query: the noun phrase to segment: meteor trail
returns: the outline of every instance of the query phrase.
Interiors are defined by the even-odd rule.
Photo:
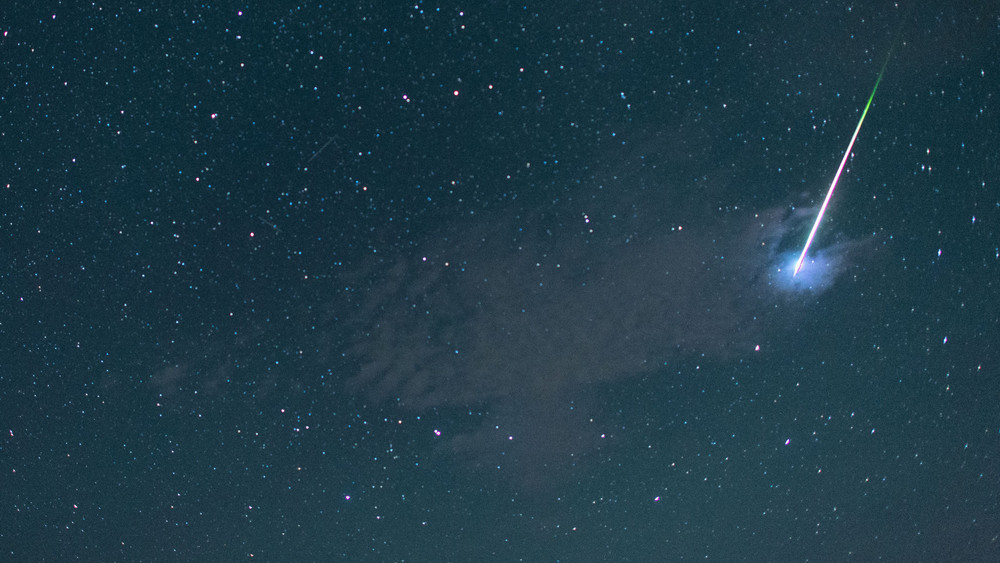
[[[861,128],[864,120],[870,107],[889,60],[888,56],[880,71],[874,87],[860,118],[855,130],[834,177],[800,256],[794,269],[793,277],[800,271],[810,246],[814,238],[842,173]]]

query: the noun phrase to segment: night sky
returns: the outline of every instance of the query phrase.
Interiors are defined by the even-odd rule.
[[[253,5],[22,3],[3,8],[0,44],[6,84],[0,92],[0,241],[0,559],[7,561],[333,561],[1000,560],[1000,14],[994,4],[659,2],[364,4],[278,1]],[[880,84],[801,273],[790,273],[886,60]]]

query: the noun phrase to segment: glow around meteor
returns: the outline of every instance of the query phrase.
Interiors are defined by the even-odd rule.
[[[793,278],[799,272],[807,255],[810,246],[814,239],[822,219],[829,204],[838,182],[846,164],[872,102],[888,62],[888,56],[881,69],[871,94],[865,106],[856,128],[852,136],[849,144],[845,152],[819,211],[802,251],[796,263],[793,273]]]

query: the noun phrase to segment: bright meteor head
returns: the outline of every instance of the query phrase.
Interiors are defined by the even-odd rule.
[[[781,253],[776,261],[776,268],[772,270],[771,283],[774,287],[790,293],[819,293],[831,287],[836,280],[839,272],[843,270],[845,254],[850,250],[850,246],[841,244],[826,247],[817,251],[815,255],[800,263],[798,261],[798,251],[794,250]]]
[[[797,275],[802,267],[804,255],[797,260],[793,272],[793,277]]]

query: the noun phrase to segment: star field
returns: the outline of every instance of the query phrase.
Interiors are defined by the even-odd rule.
[[[1000,162],[996,159],[999,14],[981,6],[642,3],[405,5],[281,2],[260,6],[16,5],[0,27],[6,85],[0,96],[2,168],[0,316],[0,555],[8,561],[250,560],[337,561],[996,560],[1000,555],[1000,308]],[[790,283],[787,256],[800,248],[891,45],[896,45],[799,282]]]

